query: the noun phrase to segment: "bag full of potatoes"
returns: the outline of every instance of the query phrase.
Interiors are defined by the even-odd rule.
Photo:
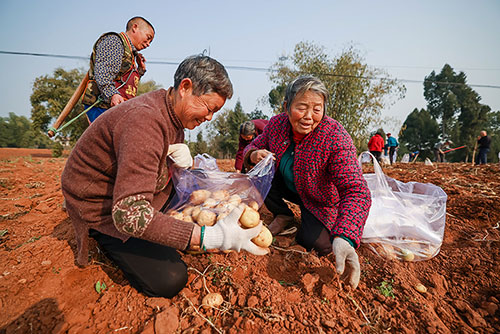
[[[443,240],[445,228],[447,195],[442,188],[429,183],[411,182],[404,183],[385,175],[377,161],[370,152],[362,152],[358,158],[361,165],[365,155],[373,160],[374,173],[363,174],[371,194],[372,203],[368,217],[365,224],[361,242],[366,244],[377,254],[388,259],[397,259],[405,261],[419,261],[428,260],[434,257],[439,253]]]
[[[223,172],[219,170],[197,168],[184,170],[180,169],[174,169],[172,178],[176,193],[166,210],[166,214],[173,216],[177,219],[195,223],[201,226],[213,226],[221,219],[225,217],[235,208],[241,204],[245,207],[239,221],[242,228],[250,228],[258,225],[260,221],[259,209],[262,205],[271,185],[275,170],[275,161],[270,153],[266,158],[261,161],[246,174],[241,173]],[[272,236],[268,229],[263,225],[262,232],[252,241],[261,247],[268,247],[272,241]]]

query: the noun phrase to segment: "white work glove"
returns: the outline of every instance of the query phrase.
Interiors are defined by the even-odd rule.
[[[335,237],[332,244],[333,252],[335,256],[336,266],[336,272],[340,275],[342,279],[351,285],[353,289],[356,289],[359,283],[360,277],[360,266],[358,256],[355,250],[348,241],[340,237]],[[345,268],[346,262],[348,267],[347,269]]]
[[[186,144],[180,143],[174,144],[169,145],[167,154],[172,161],[174,166],[183,169],[191,168],[193,164],[193,159],[190,153],[189,147]]]
[[[262,228],[262,221],[258,226],[248,229],[244,229],[237,223],[243,211],[242,205],[232,210],[229,215],[219,221],[213,226],[207,226],[205,229],[205,233],[203,241],[203,245],[207,249],[234,250],[236,251],[245,250],[255,255],[264,255],[268,253],[268,249],[261,248],[252,242],[251,239],[257,236],[260,232]]]

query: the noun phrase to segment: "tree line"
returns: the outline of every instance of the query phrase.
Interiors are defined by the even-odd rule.
[[[26,116],[19,116],[12,112],[10,112],[8,117],[0,117],[0,147],[6,147],[13,148],[17,147],[30,148],[52,148],[52,142],[48,137],[32,127],[31,121]]]

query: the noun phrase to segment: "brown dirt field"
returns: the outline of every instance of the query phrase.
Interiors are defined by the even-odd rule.
[[[75,242],[72,226],[61,206],[60,175],[65,163],[65,158],[21,157],[5,156],[0,148],[0,203],[0,333],[337,333],[500,333],[500,327],[500,212],[498,208],[500,189],[500,164],[492,164],[475,167],[463,164],[443,164],[428,166],[421,164],[398,164],[384,169],[386,174],[400,181],[430,182],[443,188],[448,195],[446,230],[441,252],[432,260],[415,262],[382,259],[363,244],[358,252],[362,270],[360,286],[354,291],[340,282],[334,268],[333,255],[320,258],[296,245],[292,236],[278,236],[268,256],[258,257],[245,253],[182,255],[189,268],[189,283],[174,299],[148,298],[131,288],[117,269],[91,245],[92,263],[83,269],[75,265]],[[208,291],[222,293],[225,302],[218,310],[200,308],[201,299]],[[383,282],[392,288],[393,297],[382,295],[380,287]],[[219,161],[222,170],[231,171],[232,160]],[[271,218],[269,212],[263,207],[260,214],[267,224]],[[414,287],[420,282],[429,290],[421,294]],[[100,294],[96,290],[96,282],[107,284]]]
[[[33,158],[37,157],[40,158],[48,158],[52,157],[52,153],[50,149],[39,149],[19,148],[0,148],[0,159],[6,159],[20,157],[27,157],[31,156]]]

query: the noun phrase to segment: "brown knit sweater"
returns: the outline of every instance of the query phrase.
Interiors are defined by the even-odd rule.
[[[108,110],[93,122],[81,137],[70,154],[62,175],[62,190],[66,201],[67,211],[74,226],[78,249],[78,263],[84,265],[88,263],[88,234],[90,228],[125,241],[132,236],[180,249],[184,249],[188,247],[194,225],[167,216],[158,211],[166,201],[172,188],[171,183],[167,185],[169,172],[167,162],[167,153],[169,144],[182,143],[184,139],[183,126],[174,113],[168,94],[170,90],[161,89],[134,98]]]

